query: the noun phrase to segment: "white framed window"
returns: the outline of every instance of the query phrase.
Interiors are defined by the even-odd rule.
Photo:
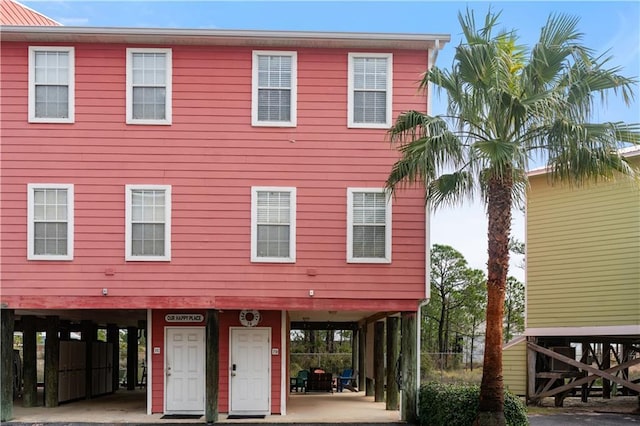
[[[252,126],[261,126],[295,127],[297,110],[297,53],[288,51],[253,51],[252,76]]]
[[[392,111],[392,54],[372,53],[348,53],[348,127],[369,128],[387,128],[391,127]]]
[[[27,258],[31,260],[73,260],[74,226],[74,186],[70,184],[28,184],[27,207],[28,222],[27,237]]]
[[[29,46],[29,57],[28,78],[29,82],[28,99],[28,122],[65,123],[74,123],[74,104],[75,80],[74,47],[48,46]]]
[[[290,187],[252,187],[251,220],[251,262],[269,262],[294,263],[296,258],[296,188]]]
[[[125,259],[129,261],[171,261],[171,185],[126,185],[126,223],[125,227],[126,249]]]
[[[347,263],[391,263],[391,256],[392,205],[390,195],[384,189],[370,188],[347,188]]]
[[[127,48],[126,53],[126,123],[133,124],[170,125],[172,121],[172,50],[168,48]]]

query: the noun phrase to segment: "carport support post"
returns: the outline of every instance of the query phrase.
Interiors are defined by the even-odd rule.
[[[411,424],[418,424],[417,411],[417,392],[418,388],[417,367],[417,327],[416,312],[402,312],[401,317],[401,350],[402,356],[401,361],[402,383],[402,391],[401,420]]]
[[[138,354],[138,342],[137,327],[127,327],[127,390],[135,390],[137,382]]]
[[[399,325],[399,317],[389,317],[386,319],[387,339],[386,346],[387,350],[386,403],[386,410],[398,410],[399,406],[399,389],[396,379],[398,371],[399,346],[400,342]]]
[[[112,344],[112,391],[115,392],[119,387],[119,330],[117,324],[107,324],[107,342]]]
[[[23,369],[23,407],[33,407],[37,406],[37,348],[36,319],[34,316],[22,316],[23,332],[23,357],[22,361]]]
[[[46,316],[46,323],[45,356],[44,380],[45,384],[44,392],[45,396],[44,405],[48,408],[59,406],[58,390],[59,382],[59,339],[58,335],[59,327],[59,316]]]
[[[86,399],[90,399],[93,394],[93,343],[97,337],[97,327],[89,320],[83,320],[81,323],[81,340],[86,344],[86,353],[85,358],[86,362],[85,371],[85,395]]]
[[[384,402],[384,383],[385,379],[384,358],[384,321],[376,321],[374,327],[374,394],[374,402]]]
[[[365,389],[366,385],[366,324],[359,328],[358,335],[358,369],[358,390],[361,391]]]
[[[351,344],[351,368],[352,368],[354,372],[352,375],[355,374],[355,371],[358,371],[358,341],[357,330],[352,330],[350,342]]]
[[[12,419],[13,399],[13,341],[15,314],[14,310],[10,309],[2,308],[0,311],[1,328],[0,333],[0,421],[8,421]]]
[[[218,421],[218,392],[219,370],[219,314],[217,310],[208,310],[206,316],[205,342],[206,348],[205,373],[205,419],[208,425]]]

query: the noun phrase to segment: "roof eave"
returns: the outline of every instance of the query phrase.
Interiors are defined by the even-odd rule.
[[[201,29],[145,28],[89,27],[44,27],[2,26],[0,29],[2,41],[12,41],[50,43],[116,43],[162,45],[206,45],[288,47],[318,47],[341,48],[423,50],[443,47],[450,39],[450,34],[414,34],[335,32],[288,31],[236,30]]]

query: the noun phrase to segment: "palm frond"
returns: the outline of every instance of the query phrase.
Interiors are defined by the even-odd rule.
[[[564,151],[554,158],[550,158],[548,166],[551,173],[550,175],[553,181],[559,181],[578,186],[584,185],[587,181],[614,180],[616,173],[635,179],[640,178],[640,171],[630,165],[628,161],[619,151],[603,149],[590,149],[585,146],[580,146],[573,150],[568,150]]]
[[[544,148],[549,154],[548,166],[552,173],[553,178],[573,184],[580,185],[589,180],[597,180],[598,178],[611,179],[615,172],[635,177],[640,171],[634,170],[620,153],[620,149],[628,143],[636,145],[640,144],[640,124],[626,124],[621,122],[595,123],[577,123],[565,120],[557,122],[547,130],[547,144]]]
[[[446,122],[439,117],[433,117],[414,111],[408,111],[398,117],[393,127],[389,130],[388,135],[392,142],[398,146],[401,157],[394,165],[386,183],[387,189],[393,192],[396,187],[404,185],[427,185],[434,180],[447,168],[457,169],[464,164],[464,148],[458,136],[449,130]]]
[[[458,205],[465,199],[473,199],[475,188],[474,174],[464,170],[441,175],[436,179],[430,182],[426,188],[426,199],[430,207],[435,210],[441,207]]]

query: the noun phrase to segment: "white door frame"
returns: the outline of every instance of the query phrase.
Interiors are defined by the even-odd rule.
[[[268,399],[268,408],[267,412],[256,412],[252,411],[233,413],[236,414],[245,414],[249,415],[253,414],[266,415],[271,415],[271,402],[272,397],[271,386],[272,377],[271,360],[271,347],[273,346],[272,337],[272,327],[251,327],[251,329],[268,330],[269,338],[269,350],[267,351],[269,370],[267,387]],[[244,330],[249,327],[229,327],[229,348],[228,371],[228,413],[232,414],[231,408],[233,395],[232,394],[232,369],[233,343],[233,330]]]
[[[163,414],[196,414],[200,411],[197,412],[185,410],[177,410],[167,411],[167,404],[168,399],[167,390],[168,389],[167,382],[167,371],[168,341],[167,337],[169,329],[188,330],[199,329],[203,331],[204,339],[203,352],[203,360],[205,363],[205,378],[206,376],[206,348],[207,344],[206,337],[206,331],[204,326],[188,326],[184,327],[180,326],[164,326],[164,346],[163,369],[164,375],[163,398]],[[203,382],[203,393],[205,400],[203,406],[202,414],[205,414],[206,404],[206,378]]]

